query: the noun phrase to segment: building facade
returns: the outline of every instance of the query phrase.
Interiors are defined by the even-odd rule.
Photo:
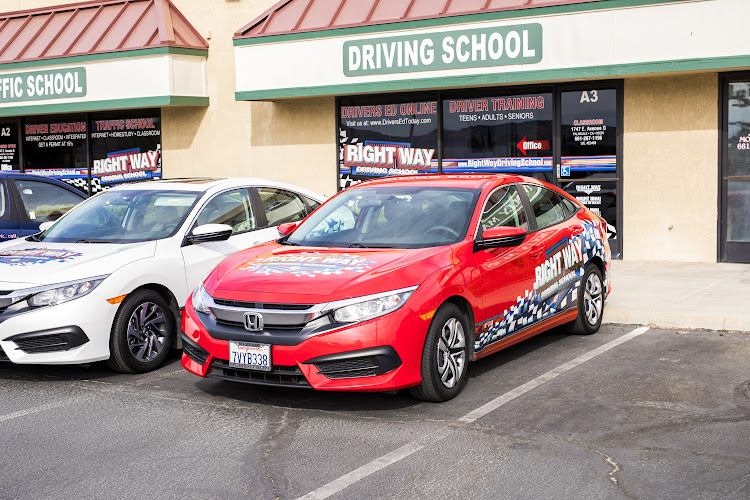
[[[8,131],[1,167],[64,176],[87,189],[150,177],[233,175],[267,177],[299,184],[326,195],[367,178],[400,174],[512,172],[539,177],[558,185],[607,219],[614,253],[625,259],[707,262],[750,262],[750,47],[742,21],[750,12],[750,3],[742,0],[231,0],[111,0],[62,7],[45,0],[3,0],[0,11],[39,8],[0,16],[0,132]]]

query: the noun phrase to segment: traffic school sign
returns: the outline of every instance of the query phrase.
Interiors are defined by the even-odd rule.
[[[30,72],[8,74],[0,76],[0,103],[79,97],[86,96],[86,69],[82,67],[72,67],[74,68],[46,70]]]

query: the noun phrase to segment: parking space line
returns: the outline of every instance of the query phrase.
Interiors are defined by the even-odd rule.
[[[572,360],[498,397],[458,419],[459,422],[466,423],[472,423],[478,419],[518,397],[532,390],[601,354],[619,345],[648,331],[650,327],[641,327],[637,329]]]
[[[46,411],[68,405],[78,400],[66,400],[58,402],[54,403],[51,403],[44,405],[3,415],[0,415],[0,422],[3,422],[17,418],[37,413]]]
[[[644,326],[636,329],[620,337],[586,353],[500,396],[459,418],[457,422],[470,424],[507,403],[607,351],[645,333],[650,328]],[[436,436],[432,434],[423,436],[392,452],[382,456],[338,478],[297,499],[298,500],[324,500],[370,475],[411,455],[429,444],[433,444],[443,439],[448,435],[444,434]]]

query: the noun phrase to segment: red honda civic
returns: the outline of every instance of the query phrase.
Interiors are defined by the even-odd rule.
[[[230,255],[212,272],[187,301],[182,317],[183,367],[197,375],[257,384],[345,391],[387,391],[408,388],[416,398],[441,402],[455,397],[467,383],[468,363],[561,324],[576,334],[592,334],[600,328],[608,284],[610,253],[605,222],[557,187],[535,179],[512,175],[440,175],[386,178],[362,183],[337,194],[299,224],[280,225],[283,238]]]

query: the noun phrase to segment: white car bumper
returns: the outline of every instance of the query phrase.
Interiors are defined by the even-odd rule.
[[[21,364],[78,364],[108,359],[110,355],[109,342],[111,329],[119,304],[111,304],[95,291],[85,296],[62,304],[41,308],[18,314],[0,313],[0,347],[10,362]]]

